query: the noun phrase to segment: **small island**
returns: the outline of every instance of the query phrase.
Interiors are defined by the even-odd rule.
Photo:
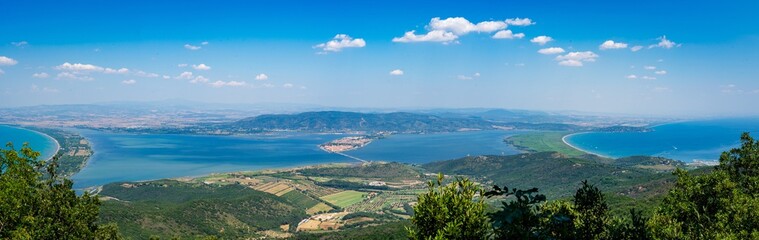
[[[367,145],[377,138],[370,136],[350,136],[341,138],[319,145],[321,149],[327,152],[334,153],[339,153],[356,149],[361,148]]]

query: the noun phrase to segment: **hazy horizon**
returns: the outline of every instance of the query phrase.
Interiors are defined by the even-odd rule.
[[[336,2],[332,4],[230,1],[222,5],[210,1],[168,2],[134,1],[124,4],[83,1],[66,2],[27,1],[0,3],[0,13],[12,20],[0,23],[0,87],[2,107],[115,102],[182,100],[208,103],[239,104],[284,103],[343,108],[412,109],[456,108],[493,108],[661,116],[758,116],[759,110],[753,106],[759,101],[759,61],[759,20],[752,17],[759,3],[754,1],[672,3],[649,1],[615,7],[594,1],[578,3],[477,1],[466,4],[443,2],[435,4],[388,1],[377,3]],[[550,10],[540,4],[552,4]]]

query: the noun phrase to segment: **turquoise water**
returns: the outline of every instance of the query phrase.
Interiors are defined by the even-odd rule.
[[[567,142],[576,147],[597,154],[616,158],[635,155],[645,155],[666,157],[687,162],[697,161],[717,161],[721,153],[732,148],[739,146],[739,139],[742,132],[751,132],[759,138],[759,119],[753,118],[738,119],[705,120],[674,123],[657,126],[650,132],[604,133],[584,133],[572,135],[566,138]]]
[[[327,163],[358,161],[340,155],[328,153],[319,149],[317,145],[342,137],[341,135],[297,134],[265,136],[211,136],[136,134],[118,134],[87,130],[77,130],[92,143],[95,153],[85,168],[73,177],[75,188],[95,186],[118,181],[133,181],[203,175],[208,173],[290,167]],[[516,150],[503,143],[503,138],[516,132],[494,131],[484,131],[422,135],[395,135],[376,141],[361,149],[345,153],[364,159],[418,163],[462,157],[468,154],[514,154]]]
[[[28,143],[33,150],[40,152],[39,160],[46,160],[51,158],[58,151],[56,142],[50,137],[41,133],[32,130],[16,127],[4,125],[0,125],[0,141],[5,149],[6,143],[11,142],[14,144],[14,148],[18,150],[22,147],[23,143]]]

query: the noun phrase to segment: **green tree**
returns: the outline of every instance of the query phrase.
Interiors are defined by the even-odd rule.
[[[114,225],[101,226],[97,224],[99,202],[97,198],[87,193],[79,197],[72,189],[73,183],[67,179],[59,179],[56,174],[56,157],[49,163],[37,160],[40,154],[34,151],[25,144],[19,151],[14,150],[12,143],[7,143],[7,149],[0,149],[0,239],[114,239],[118,238],[117,230]]]
[[[414,215],[411,219],[413,226],[407,229],[410,239],[486,239],[490,234],[490,223],[485,213],[486,205],[482,197],[483,193],[482,188],[466,178],[458,179],[448,185],[443,185],[443,175],[439,174],[437,181],[429,181],[428,186],[428,192],[419,195],[418,203],[413,207]]]
[[[574,196],[573,202],[578,215],[577,237],[581,239],[598,239],[602,237],[602,233],[604,233],[608,219],[608,205],[602,192],[598,188],[584,180]]]
[[[501,239],[540,239],[541,235],[539,229],[541,218],[538,204],[545,201],[546,197],[541,194],[537,194],[538,189],[534,188],[526,190],[520,190],[515,188],[510,190],[507,186],[502,189],[497,186],[493,186],[494,190],[490,191],[484,195],[488,197],[501,196],[505,197],[514,196],[515,200],[507,202],[503,200],[501,209],[491,214],[495,231],[496,238]]]
[[[757,174],[759,170],[759,144],[745,132],[741,137],[742,147],[721,154],[720,163],[712,172],[699,175],[693,175],[683,170],[676,170],[677,182],[664,199],[648,223],[655,238],[674,239],[759,239],[759,195],[757,187]]]

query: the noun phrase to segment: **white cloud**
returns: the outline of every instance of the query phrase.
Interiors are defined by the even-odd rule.
[[[600,56],[590,51],[586,51],[584,52],[571,52],[564,55],[560,55],[555,58],[555,60],[559,61],[559,65],[566,66],[578,67],[583,66],[583,62],[594,62]]]
[[[28,45],[28,42],[26,41],[21,41],[19,42],[11,42],[11,44],[17,47],[21,47],[22,48]]]
[[[126,68],[115,69],[109,68],[105,68],[104,71],[104,73],[109,74],[125,74],[129,72],[130,71]]]
[[[197,65],[192,65],[192,68],[196,70],[210,70],[211,68],[211,67],[202,63]]]
[[[196,46],[188,44],[185,44],[184,47],[185,48],[189,50],[192,50],[193,51],[201,49],[201,46]]]
[[[636,79],[639,78],[635,75],[632,75],[632,74],[625,77],[628,79]]]
[[[681,45],[667,39],[665,35],[664,35],[656,39],[660,40],[659,43],[652,45],[649,46],[649,48],[653,48],[657,47],[662,48],[669,49],[673,47],[678,47]]]
[[[663,75],[667,74],[667,71],[663,70],[659,70],[661,71],[655,71],[655,74],[659,75]]]
[[[167,75],[163,75],[163,77],[162,75],[163,79],[170,79],[171,77]]]
[[[104,68],[102,67],[90,64],[86,64],[76,63],[72,64],[68,62],[64,63],[54,68],[58,70],[69,71],[73,71],[77,72],[82,71],[92,71],[99,72],[104,70]]]
[[[133,79],[128,79],[130,80],[126,80],[122,81],[122,84],[129,85],[135,84],[137,81]]]
[[[658,78],[654,77],[648,76],[643,76],[642,79],[647,80],[655,80]]]
[[[340,52],[344,48],[361,48],[366,46],[366,42],[362,38],[358,38],[354,39],[346,34],[337,34],[333,39],[327,42],[316,45],[312,48],[318,48],[325,52]]]
[[[400,69],[396,69],[389,72],[390,75],[399,76],[404,74],[404,72]]]
[[[50,75],[44,72],[40,72],[42,73],[34,73],[32,76],[32,77],[37,78],[48,78],[49,76]]]
[[[226,82],[222,81],[214,81],[216,82],[208,83],[212,86],[217,88],[222,87],[228,86],[231,87],[238,87],[247,85],[247,83],[242,81],[230,81]]]
[[[290,88],[294,87],[294,84],[288,83],[283,84],[283,87],[286,88]]]
[[[263,73],[256,75],[255,78],[257,80],[267,80],[269,78],[268,75],[267,75]]]
[[[470,21],[465,18],[461,17],[452,17],[441,20],[438,16],[434,18],[432,18],[428,26],[429,30],[439,30],[453,33],[459,36],[467,34],[471,32],[492,32],[504,29],[507,27],[507,23],[500,21],[485,21],[475,24],[471,23]]]
[[[198,76],[196,77],[189,82],[192,83],[205,83],[209,81],[210,79],[207,78],[203,76]]]
[[[14,65],[18,63],[19,62],[11,58],[4,56],[0,56],[0,66],[10,66]]]
[[[525,35],[526,34],[522,33],[512,34],[514,33],[510,30],[503,30],[496,32],[492,37],[492,38],[497,39],[520,39],[524,37]]]
[[[619,42],[615,42],[612,40],[607,40],[599,46],[600,51],[601,50],[616,49],[620,49],[627,48],[628,44]]]
[[[478,78],[482,75],[478,72],[477,72],[470,76],[464,75],[458,75],[456,78],[459,80],[472,80],[476,78]]]
[[[629,49],[633,52],[636,52],[644,48],[642,47],[644,46],[637,45],[632,47]]]
[[[193,73],[191,72],[189,72],[185,71],[187,72],[182,72],[181,74],[174,78],[179,79],[192,79],[193,77]]]
[[[558,47],[553,47],[549,48],[546,48],[538,50],[538,53],[549,55],[554,54],[564,53],[566,51],[562,48]]]
[[[203,41],[205,42],[201,42],[201,45],[207,45],[210,43],[207,41]]]
[[[509,25],[518,26],[527,26],[537,24],[534,22],[529,18],[511,18],[513,19],[508,19],[504,21]]]
[[[186,67],[189,65],[185,63],[180,64],[176,65],[181,68]]]
[[[91,81],[95,79],[93,78],[85,75],[83,76],[77,75],[73,73],[69,72],[62,72],[58,74],[57,75],[56,79],[67,79],[74,80]]]
[[[539,36],[530,40],[530,42],[535,43],[540,45],[544,45],[549,42],[554,40],[554,39],[548,36]]]
[[[649,70],[654,70],[657,68],[654,66],[644,66],[644,69]]]
[[[148,73],[143,71],[139,71],[135,73],[135,76],[143,77],[154,78],[158,77],[161,75],[154,73]]]
[[[416,35],[414,30],[405,33],[403,37],[397,37],[392,39],[393,42],[400,42],[404,43],[413,42],[439,42],[448,43],[455,40],[459,37],[453,33],[440,30],[431,31],[426,34],[420,35]]]

